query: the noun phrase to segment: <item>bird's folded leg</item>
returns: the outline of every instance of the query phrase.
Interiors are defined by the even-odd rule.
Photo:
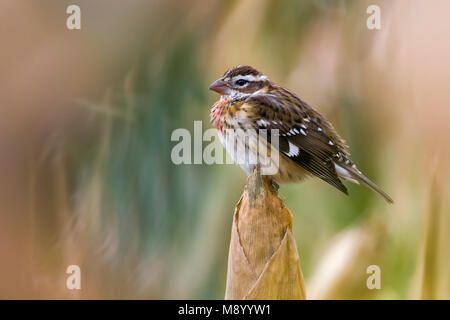
[[[279,188],[279,185],[273,180],[270,181],[271,183],[270,191],[275,192],[277,192]]]

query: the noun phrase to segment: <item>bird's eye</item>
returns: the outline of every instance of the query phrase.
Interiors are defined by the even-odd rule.
[[[240,79],[235,82],[235,84],[237,84],[239,86],[244,86],[247,82],[248,84],[248,81],[243,79]]]

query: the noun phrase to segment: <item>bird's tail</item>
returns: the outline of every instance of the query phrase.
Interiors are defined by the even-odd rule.
[[[349,181],[356,183],[360,183],[364,185],[381,195],[389,204],[394,202],[392,198],[373,182],[368,178],[361,173],[360,171],[353,167],[342,164],[335,164],[337,173],[342,178]]]

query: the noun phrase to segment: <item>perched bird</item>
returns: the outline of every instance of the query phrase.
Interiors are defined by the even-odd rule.
[[[280,183],[287,183],[298,182],[308,176],[316,176],[330,184],[346,194],[348,193],[340,178],[357,184],[361,183],[384,197],[389,203],[393,202],[392,198],[359,171],[349,157],[348,147],[329,121],[322,115],[290,91],[270,81],[264,74],[249,66],[238,66],[229,70],[208,88],[222,95],[220,99],[211,109],[211,121],[218,131],[219,138],[235,161],[240,156],[226,144],[224,137],[224,130],[235,129],[260,131],[264,129],[269,131],[276,129],[278,134],[279,170],[271,177],[275,187]],[[238,163],[249,175],[254,167],[246,163]],[[250,150],[258,150],[253,146],[248,146]]]

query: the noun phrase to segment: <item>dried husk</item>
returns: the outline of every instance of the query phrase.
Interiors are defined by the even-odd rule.
[[[292,215],[279,198],[276,191],[272,191],[270,182],[261,176],[257,168],[249,178],[243,194],[236,208],[233,220],[229,253],[227,281],[225,299],[306,299],[305,287],[298,254],[292,231]]]

